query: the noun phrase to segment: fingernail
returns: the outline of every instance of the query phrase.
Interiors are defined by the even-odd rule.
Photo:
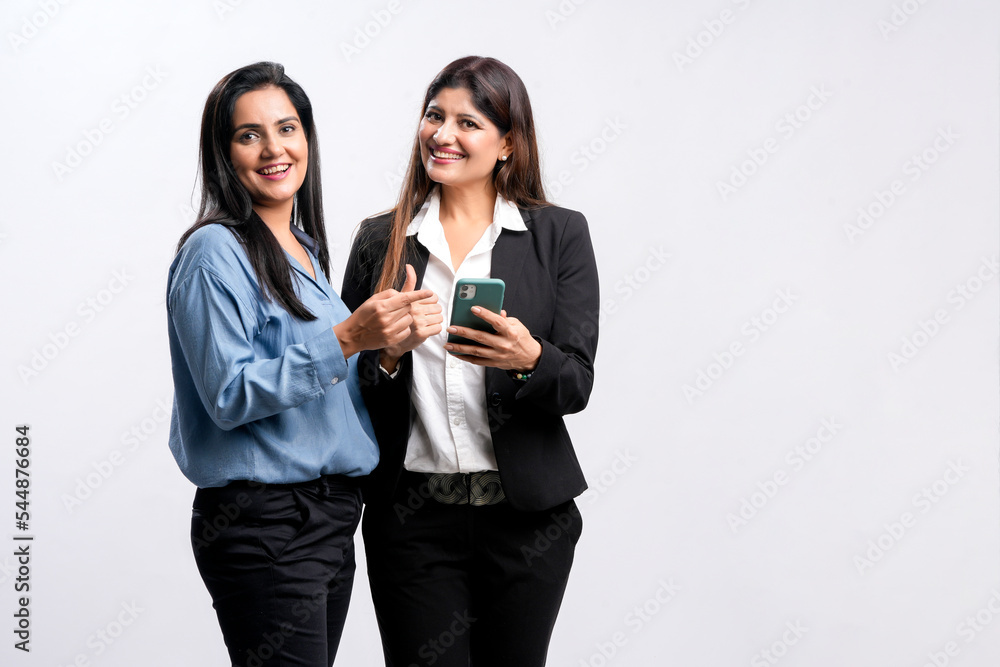
[[[444,346],[446,350],[450,350],[449,351],[454,349],[452,345],[451,344],[447,344]]]
[[[449,326],[447,330],[450,333],[457,333],[457,328],[453,326]]]
[[[473,306],[471,309],[472,312],[477,314],[480,312],[481,308],[477,306]]]

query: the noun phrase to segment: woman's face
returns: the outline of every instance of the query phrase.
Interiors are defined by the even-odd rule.
[[[510,137],[501,137],[498,128],[474,106],[469,91],[463,88],[443,88],[429,103],[418,130],[422,162],[431,180],[446,186],[456,186],[484,183],[492,178],[493,169],[501,156],[509,153]]]
[[[268,87],[243,94],[236,101],[233,118],[234,131],[231,140],[230,158],[239,180],[248,191],[255,206],[270,208],[291,205],[294,196],[304,181],[308,160],[308,143],[298,113],[285,92],[278,87]]]

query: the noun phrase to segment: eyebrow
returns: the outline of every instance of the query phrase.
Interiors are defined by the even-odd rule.
[[[245,129],[253,129],[260,128],[262,124],[252,123],[245,123],[234,128],[233,132]],[[295,121],[301,123],[300,119],[296,116],[292,116],[276,121],[273,125],[280,125],[291,121]]]
[[[455,115],[459,118],[468,118],[474,120],[478,122],[483,122],[479,117],[472,114],[460,113]],[[439,106],[433,104],[429,104],[426,110],[430,110],[443,111]]]

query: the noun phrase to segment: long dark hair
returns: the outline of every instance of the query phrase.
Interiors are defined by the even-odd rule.
[[[421,119],[431,101],[443,88],[468,89],[475,108],[482,113],[498,128],[501,137],[510,134],[512,142],[508,161],[498,161],[493,172],[493,184],[501,196],[523,208],[535,208],[547,205],[540,173],[539,157],[530,102],[524,83],[508,65],[490,57],[468,56],[451,62],[434,78],[426,92],[421,113]],[[435,184],[429,177],[421,159],[420,141],[418,135],[414,140],[408,167],[397,203],[392,212],[388,247],[376,291],[399,286],[402,282],[402,259],[406,238],[406,228],[419,211]]]
[[[304,320],[317,319],[295,294],[289,262],[276,238],[253,211],[251,197],[240,181],[231,163],[230,146],[234,130],[233,117],[237,99],[245,93],[272,86],[284,90],[297,112],[307,139],[308,161],[305,178],[296,195],[292,221],[318,243],[318,263],[329,280],[330,259],[323,216],[319,151],[311,103],[302,88],[285,74],[283,66],[272,62],[260,62],[237,69],[224,77],[215,86],[207,98],[202,118],[200,142],[200,179],[202,190],[197,220],[182,236],[177,247],[178,252],[193,232],[206,225],[218,223],[228,227],[244,247],[256,274],[264,299],[274,299],[291,313]]]

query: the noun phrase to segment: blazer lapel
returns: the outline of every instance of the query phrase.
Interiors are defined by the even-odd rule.
[[[508,229],[503,229],[497,239],[492,252],[490,277],[502,279],[505,283],[504,302],[508,303],[512,301],[520,285],[522,275],[521,270],[525,257],[531,250],[532,245],[531,220],[530,213],[522,209],[521,214],[528,229],[527,231],[512,231]]]

